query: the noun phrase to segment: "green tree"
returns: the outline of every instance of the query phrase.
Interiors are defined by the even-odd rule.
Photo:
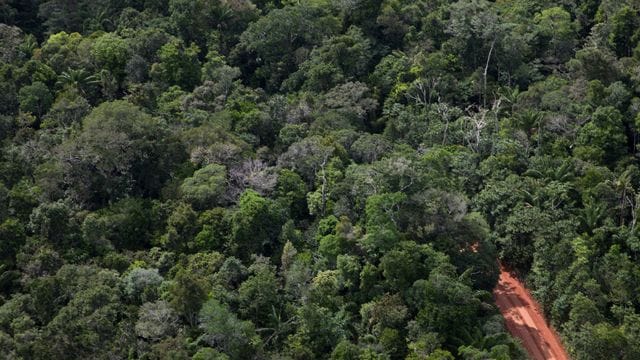
[[[160,121],[144,112],[139,108],[125,101],[105,102],[92,111],[83,121],[83,129],[77,136],[67,140],[61,147],[59,160],[63,166],[65,181],[72,185],[72,190],[75,200],[89,206],[99,206],[111,200],[115,200],[129,194],[148,196],[158,194],[165,181],[169,179],[172,170],[186,155],[180,144],[169,134]]]
[[[163,277],[159,275],[158,269],[135,268],[126,275],[123,280],[123,293],[134,303],[143,303],[153,301],[158,297],[158,287],[163,280]]]
[[[113,338],[117,331],[118,318],[122,310],[118,300],[118,292],[114,289],[102,284],[96,284],[89,288],[78,292],[68,304],[59,311],[43,330],[43,341],[37,343],[34,350],[43,358],[50,358],[61,359],[70,353],[86,356],[112,346]]]
[[[417,281],[412,288],[418,298],[419,312],[415,320],[425,329],[432,329],[451,341],[456,337],[462,336],[462,331],[468,331],[477,325],[478,313],[481,302],[478,296],[481,294],[474,294],[473,289],[466,285],[446,274],[449,270],[444,273],[440,269],[431,273],[428,280]]]
[[[638,40],[635,35],[638,23],[638,15],[636,11],[628,6],[624,6],[611,18],[612,28],[611,32],[609,35],[609,43],[619,57],[626,57],[631,56],[633,49]]]
[[[198,209],[205,209],[221,203],[222,197],[226,189],[226,168],[222,165],[214,164],[210,164],[194,172],[193,176],[184,180],[180,187],[183,198],[191,203]]]
[[[136,198],[125,198],[84,218],[82,226],[83,240],[87,245],[100,247],[105,246],[109,248],[112,246],[118,249],[139,249],[147,247],[151,242],[152,234],[159,226],[154,224],[154,215],[150,209],[151,205],[149,202]]]
[[[203,333],[201,340],[213,347],[219,349],[222,353],[226,354],[231,358],[241,358],[253,355],[256,351],[256,347],[259,343],[259,339],[255,332],[253,324],[248,321],[243,321],[237,318],[235,314],[231,312],[227,306],[214,299],[208,299],[199,314],[199,326]]]
[[[345,313],[341,311],[336,313],[326,308],[310,303],[297,308],[296,315],[299,322],[296,333],[289,336],[287,340],[287,352],[295,358],[302,358],[312,356],[315,354],[329,354],[340,341],[344,340],[346,335],[345,322]]]
[[[201,71],[200,63],[198,56],[200,49],[197,45],[193,44],[187,47],[181,39],[174,39],[164,45],[159,49],[157,54],[159,62],[152,64],[150,74],[152,78],[169,85],[178,85],[183,89],[189,91],[193,89],[196,85],[200,83]]]
[[[238,287],[239,312],[243,317],[249,320],[257,326],[262,327],[274,326],[274,317],[281,306],[278,294],[278,285],[276,275],[273,267],[266,263],[264,259],[257,258],[253,265],[248,269],[252,274]]]
[[[240,41],[236,48],[237,52],[244,52],[258,56],[254,65],[255,69],[255,79],[266,84],[269,89],[277,89],[282,81],[291,73],[296,70],[296,59],[290,54],[301,53],[322,42],[324,36],[334,34],[338,27],[338,20],[321,7],[303,4],[273,10],[249,25],[247,29],[240,37]]]
[[[219,207],[202,212],[197,220],[202,227],[202,230],[195,236],[195,244],[199,250],[214,250],[219,251],[227,246],[227,242],[230,232],[230,223],[229,212],[224,208]]]
[[[107,33],[96,39],[91,49],[91,54],[101,68],[106,68],[119,79],[123,78],[125,65],[129,57],[130,50],[126,40],[113,33]]]
[[[201,47],[208,45],[212,38],[216,36],[220,37],[218,46],[225,48],[231,44],[236,42],[239,35],[246,27],[248,23],[256,19],[258,12],[254,4],[250,2],[241,2],[233,3],[221,1],[189,0],[168,0],[168,10],[170,18],[177,28],[184,39],[188,41],[193,41]],[[217,24],[218,28],[225,30],[212,33],[211,24]]]
[[[284,87],[295,86],[298,82],[304,90],[318,91],[327,90],[346,80],[358,79],[366,73],[371,59],[371,44],[358,27],[350,27],[344,35],[336,35],[324,41],[322,45],[312,51],[308,60],[301,64],[298,71],[292,74],[290,78],[285,82]]]
[[[318,172],[327,167],[329,160],[335,151],[335,147],[328,140],[318,136],[312,136],[303,139],[291,145],[286,152],[282,154],[278,160],[278,165],[282,167],[287,167],[297,172],[309,183],[313,183]]]
[[[76,87],[80,88],[84,86],[79,84],[77,85],[70,85],[69,90],[59,93],[55,101],[49,111],[43,119],[41,126],[43,128],[50,128],[69,127],[75,124],[80,124],[82,120],[90,111],[90,105],[87,100],[78,91],[71,87]]]
[[[610,107],[599,107],[593,114],[590,121],[581,128],[578,134],[577,142],[578,146],[574,151],[576,155],[584,160],[593,162],[599,164],[613,164],[627,153],[626,146],[627,141],[622,114],[614,108]]]
[[[179,203],[173,210],[167,219],[166,233],[160,238],[161,244],[167,249],[175,251],[184,251],[194,247],[193,241],[200,229],[197,220],[197,214],[188,203]]]
[[[68,33],[64,31],[60,31],[49,36],[42,46],[41,51],[42,61],[56,73],[60,73],[69,69],[76,69],[88,67],[87,61],[89,54],[82,54],[82,45],[86,44],[86,40],[79,32],[72,32]],[[38,65],[37,62],[33,65]]]
[[[206,299],[206,293],[202,281],[184,270],[180,270],[176,274],[171,283],[168,290],[168,296],[170,305],[187,324],[193,327],[197,325],[198,315],[202,306]]]
[[[23,224],[18,219],[12,218],[7,218],[0,225],[0,248],[0,263],[7,264],[11,264],[20,246],[22,246],[26,239],[26,232]]]
[[[492,3],[484,0],[467,0],[454,3],[449,10],[451,15],[444,31],[451,36],[443,45],[443,49],[447,50],[446,52],[456,55],[458,59],[466,64],[473,69],[484,66],[493,53],[490,49],[502,38],[504,29],[503,20],[497,16],[496,10]]]
[[[369,252],[373,254],[381,254],[392,248],[401,238],[399,231],[398,224],[399,219],[398,217],[401,203],[407,199],[405,193],[388,193],[386,194],[374,195],[367,198],[365,211],[366,217],[367,234],[361,241],[362,246]]]
[[[18,101],[20,105],[20,110],[24,112],[29,112],[39,117],[45,114],[49,109],[53,102],[53,96],[46,85],[39,81],[21,88],[18,95]]]
[[[72,207],[67,203],[61,200],[53,203],[43,203],[33,210],[30,217],[29,226],[32,232],[46,239],[59,246],[70,245],[74,243],[74,238],[77,234],[78,229],[74,227],[73,220],[74,212]]]
[[[277,200],[284,208],[288,208],[290,217],[297,219],[305,218],[308,212],[307,208],[306,197],[307,189],[306,185],[300,176],[296,173],[288,169],[282,169],[279,174],[276,186],[275,193]]]
[[[569,59],[572,54],[573,48],[576,41],[577,31],[577,24],[571,18],[571,14],[560,7],[552,7],[542,11],[534,17],[534,21],[537,26],[537,30],[541,37],[545,39],[548,45],[548,54],[554,58],[559,62],[563,62]]]
[[[278,236],[280,232],[283,221],[281,209],[273,201],[263,198],[256,192],[252,190],[246,190],[241,196],[239,200],[239,207],[233,215],[231,222],[231,235],[232,245],[236,253],[242,258],[247,258],[252,254],[261,254],[269,256],[277,252],[281,245],[278,240]]]

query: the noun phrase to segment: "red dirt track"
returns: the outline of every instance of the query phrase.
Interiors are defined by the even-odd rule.
[[[505,319],[505,323],[508,330],[513,336],[521,340],[523,345],[533,360],[570,360],[557,334],[553,329],[548,326],[540,310],[539,306],[516,277],[501,266],[501,271],[498,285],[494,290],[495,301]]]

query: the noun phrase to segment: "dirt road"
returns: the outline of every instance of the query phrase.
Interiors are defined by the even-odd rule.
[[[557,334],[553,329],[548,326],[540,310],[539,306],[517,278],[501,267],[501,272],[498,285],[494,291],[496,303],[505,319],[507,329],[513,336],[520,339],[533,360],[568,360],[569,358]]]

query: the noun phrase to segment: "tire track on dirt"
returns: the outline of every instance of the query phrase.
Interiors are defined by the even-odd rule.
[[[505,319],[505,325],[510,333],[521,340],[525,349],[534,360],[570,360],[558,336],[547,324],[538,305],[521,283],[505,269],[501,266],[500,280],[494,291],[494,296],[496,303]]]
[[[503,285],[500,290],[501,294],[500,296],[496,296],[496,303],[500,309],[507,309],[508,314],[502,313],[506,320],[508,317],[512,321],[506,321],[506,327],[512,335],[522,340],[523,344],[531,344],[534,346],[530,346],[526,349],[534,359],[546,359],[545,352],[539,342],[535,337],[535,333],[530,328],[532,322],[528,321],[525,317],[526,312],[521,311],[523,304],[517,304],[517,298],[515,299],[509,295],[509,289]]]

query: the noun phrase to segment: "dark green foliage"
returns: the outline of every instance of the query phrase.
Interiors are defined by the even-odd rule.
[[[20,104],[20,111],[29,112],[37,116],[42,116],[49,108],[53,102],[53,96],[45,84],[39,81],[21,88],[18,95],[18,100]]]
[[[204,289],[204,285],[201,279],[192,275],[181,269],[175,276],[171,284],[169,285],[168,294],[172,308],[181,316],[183,320],[191,326],[195,326],[197,322],[198,314],[202,305],[206,299],[206,294]]]
[[[275,202],[262,197],[256,192],[252,190],[247,190],[241,196],[239,200],[238,208],[232,217],[231,224],[231,234],[232,243],[235,248],[235,252],[240,257],[246,258],[252,254],[261,254],[270,256],[276,253],[279,248],[278,237],[283,221],[282,211]]]
[[[256,78],[272,89],[277,89],[282,81],[291,73],[300,62],[300,56],[304,57],[306,52],[310,51],[312,47],[321,43],[325,35],[331,35],[335,33],[338,27],[338,19],[332,16],[326,8],[305,4],[296,6],[287,6],[281,9],[275,9],[251,24],[241,36],[240,41],[237,48],[239,52],[245,52],[256,60],[250,60],[247,65],[255,69]]]
[[[203,333],[200,339],[203,342],[234,358],[244,358],[255,355],[255,347],[259,341],[255,332],[253,324],[249,321],[240,320],[227,306],[214,299],[210,299],[204,305],[199,315],[199,326]]]
[[[640,266],[638,138],[640,125],[639,10],[635,2],[603,1],[373,0],[358,1],[58,0],[36,1],[0,0],[0,239],[0,357],[11,359],[490,359],[525,359],[525,354],[505,330],[489,292],[496,285],[499,259],[526,282],[575,359],[640,359]]]
[[[627,6],[623,6],[612,18],[611,20],[613,28],[609,36],[609,42],[617,55],[621,57],[630,56],[638,41],[636,33],[638,21],[638,16],[637,11]]]
[[[361,78],[368,69],[371,56],[371,46],[369,40],[365,38],[361,30],[356,27],[351,27],[344,35],[332,37],[316,49],[312,51],[308,60],[301,64],[299,70],[291,76],[283,86],[288,87],[296,87],[297,83],[305,90],[314,91],[325,91],[345,81]]]
[[[83,122],[83,129],[76,137],[68,139],[60,148],[59,161],[64,170],[65,182],[71,185],[70,189],[77,201],[90,206],[101,205],[128,195],[152,196],[158,193],[177,163],[184,159],[182,147],[168,132],[161,122],[124,100],[103,104],[92,111]]]

